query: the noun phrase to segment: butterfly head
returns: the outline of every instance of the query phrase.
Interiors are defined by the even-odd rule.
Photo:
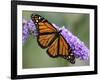
[[[32,13],[31,18],[35,23],[36,25],[37,23],[43,21],[41,22],[45,21],[45,19],[39,15],[37,14],[33,14]]]
[[[33,14],[32,13],[31,18],[35,23],[38,23],[41,18],[41,16],[36,14],[35,15]]]

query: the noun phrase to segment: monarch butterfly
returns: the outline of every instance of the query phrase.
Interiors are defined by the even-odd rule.
[[[62,30],[57,30],[49,21],[37,14],[34,15],[33,13],[31,16],[31,18],[35,25],[38,33],[37,37],[37,41],[40,47],[44,49],[45,48],[47,48],[47,54],[52,57],[54,58],[57,57],[63,57],[63,58],[68,60],[70,63],[74,64],[75,62],[75,58],[74,54],[73,54],[71,49],[68,43],[65,39],[62,34],[61,35]]]

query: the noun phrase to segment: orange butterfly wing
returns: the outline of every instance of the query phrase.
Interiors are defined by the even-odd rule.
[[[52,44],[50,43],[52,43],[55,36],[55,34],[49,34],[47,35],[39,35],[37,40],[39,45],[43,48],[46,48]]]
[[[74,64],[75,62],[75,57],[71,50],[70,46],[69,45],[62,35],[60,35],[59,42],[59,55],[68,60],[70,63]]]
[[[58,43],[58,39],[59,41],[58,37],[57,39],[53,41],[53,42],[49,47],[47,50],[48,55],[52,57],[57,57],[58,55],[58,46],[59,48]]]
[[[39,22],[38,25],[39,27],[38,28],[40,33],[47,33],[45,32],[49,33],[52,33],[57,32],[56,28],[52,27],[54,26],[49,23],[47,22],[49,21],[45,21],[43,22]]]
[[[61,34],[60,33],[60,37],[55,40],[49,47],[47,51],[48,54],[52,57],[56,57],[60,56],[66,59],[71,63],[74,64],[75,62],[75,57],[71,51],[71,49],[69,45]]]
[[[67,57],[65,56],[68,56],[70,48],[69,45],[65,40],[62,35],[60,35],[59,42],[59,55]]]
[[[36,26],[36,28],[37,28],[39,33],[52,33],[57,32],[57,29],[50,23],[45,19],[39,15],[32,15],[32,19],[34,22]]]
[[[32,19],[34,22],[38,31],[38,34],[37,39],[38,43],[42,48],[46,48],[52,43],[55,38],[55,34],[57,33],[57,29],[50,23],[45,19],[39,15],[32,15]]]

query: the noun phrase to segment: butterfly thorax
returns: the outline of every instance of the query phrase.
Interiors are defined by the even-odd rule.
[[[61,32],[63,31],[61,30],[59,30],[56,35],[58,37],[59,37]]]

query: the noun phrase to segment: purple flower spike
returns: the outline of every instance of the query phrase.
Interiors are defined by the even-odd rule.
[[[72,51],[74,54],[76,58],[80,58],[82,60],[88,60],[89,56],[89,50],[82,41],[78,40],[80,39],[78,38],[71,33],[70,31],[65,28],[64,27],[60,28],[57,26],[53,24],[55,27],[56,28],[63,31],[61,33],[63,36],[69,44],[72,50]]]
[[[69,31],[63,27],[62,29],[61,27],[62,32],[61,33],[69,44],[72,49],[73,52],[76,57],[78,57],[83,60],[88,60],[89,56],[89,50],[82,41],[80,41],[78,37],[75,36]]]
[[[32,20],[26,21],[24,18],[22,22],[23,22],[22,25],[23,23],[22,34],[22,43],[24,44],[28,38],[30,33],[30,32],[34,33],[35,37],[36,35],[36,31],[34,23],[33,24]]]
[[[23,20],[22,23],[23,21],[22,26],[23,24],[22,31],[22,42],[24,45],[24,42],[28,39],[29,33],[27,22],[24,18]]]
[[[30,20],[27,22],[30,33],[31,31],[36,37],[38,35],[36,29],[36,27],[33,21],[31,20]]]

